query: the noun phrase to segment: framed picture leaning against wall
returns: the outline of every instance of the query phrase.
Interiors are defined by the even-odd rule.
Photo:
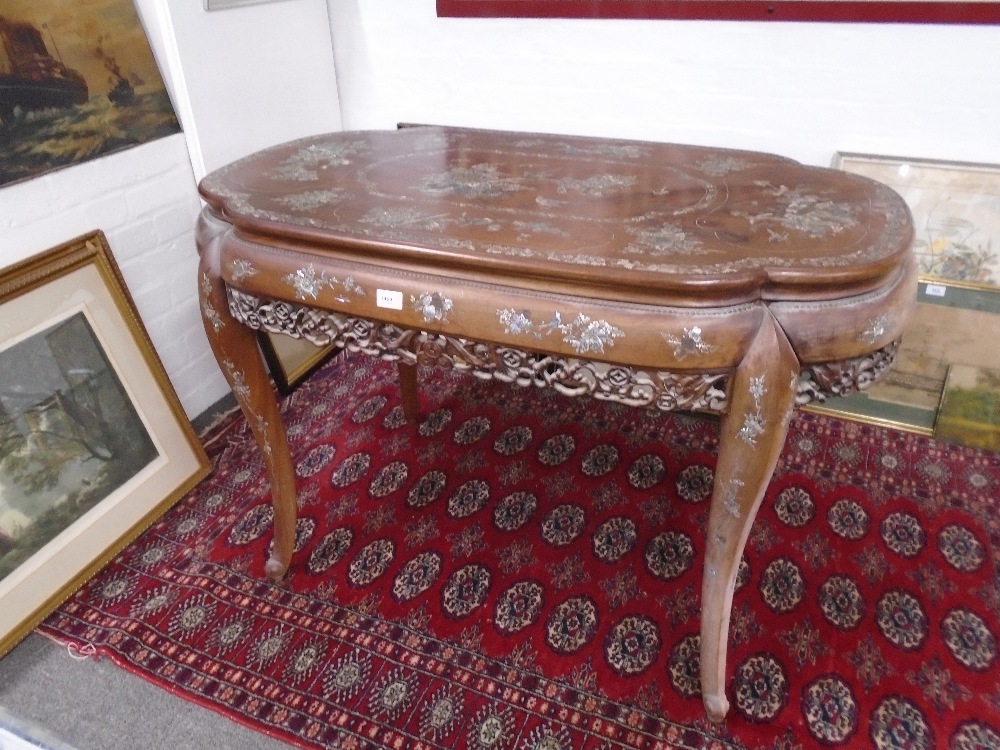
[[[807,409],[929,435],[934,434],[939,411],[945,400],[946,385],[951,368],[1000,369],[1000,349],[983,345],[982,332],[997,330],[1000,320],[1000,166],[994,165],[850,153],[836,153],[831,166],[880,181],[898,192],[912,211],[915,230],[915,250],[920,274],[914,315],[906,331],[894,365],[885,379],[866,391],[819,405],[809,405]]]
[[[906,202],[913,215],[916,236],[915,247],[920,275],[924,278],[977,287],[1000,288],[1000,165],[970,163],[838,152],[833,159],[833,167],[874,179],[896,190]]]
[[[11,648],[53,609],[141,531],[208,473],[209,463],[143,327],[103,233],[96,231],[0,271],[0,656]]]

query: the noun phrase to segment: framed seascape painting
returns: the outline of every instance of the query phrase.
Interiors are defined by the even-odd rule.
[[[0,187],[179,132],[180,127],[133,0],[0,0],[0,143]]]
[[[951,283],[980,287],[1000,287],[1000,165],[946,162],[932,160],[839,153],[833,159],[833,167],[875,179],[893,188],[904,198],[913,215],[916,237],[915,247],[921,276]]]
[[[151,345],[102,233],[96,231],[0,272],[0,655],[6,652],[88,577],[208,473],[209,463]]]
[[[848,418],[880,424],[926,435],[934,434],[950,371],[955,365],[962,364],[978,369],[1000,370],[1000,347],[993,346],[989,338],[1000,326],[1000,289],[974,287],[924,278],[918,283],[917,302],[912,319],[906,330],[894,364],[883,379],[868,390],[843,398],[830,399],[824,405],[808,405],[806,409]]]

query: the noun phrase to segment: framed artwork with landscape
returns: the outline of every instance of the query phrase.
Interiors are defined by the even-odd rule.
[[[66,597],[152,521],[207,474],[209,463],[150,343],[102,232],[93,232],[0,272],[0,656],[12,647]]]
[[[953,409],[957,398],[946,399],[946,382],[964,382],[964,368],[986,372],[1000,369],[1000,348],[988,345],[983,335],[1000,327],[1000,168],[993,165],[837,152],[831,166],[880,181],[900,193],[912,212],[915,230],[915,248],[920,276],[914,315],[906,331],[894,365],[883,380],[862,393],[806,408],[928,435],[939,435],[941,424],[956,424],[954,419],[939,420],[939,412],[947,401]]]
[[[966,365],[957,364],[950,367],[934,431],[934,437],[944,441],[988,450],[996,452],[1000,451],[1000,370],[995,370]]]
[[[913,215],[916,236],[915,247],[920,275],[925,278],[978,287],[1000,287],[1000,165],[969,163],[848,153],[837,153],[833,160],[833,167],[874,179],[896,190],[905,200]]]

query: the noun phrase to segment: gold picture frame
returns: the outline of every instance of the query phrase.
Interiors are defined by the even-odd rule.
[[[317,369],[341,349],[335,345],[317,346],[304,339],[298,339],[288,335],[258,332],[258,342],[272,378],[279,392],[285,396],[293,391]]]
[[[1000,370],[990,369],[956,363],[950,367],[934,429],[934,439],[996,452],[1000,452]]]
[[[59,604],[161,514],[209,473],[210,463],[183,410],[143,326],[103,233],[97,230],[0,271],[0,656],[7,652]]]
[[[906,202],[912,213],[916,235],[915,249],[920,277],[980,288],[1000,288],[1000,165],[837,152],[833,160],[832,167],[874,179],[894,189]]]
[[[927,435],[933,435],[950,368],[957,363],[988,369],[1000,369],[1000,347],[988,346],[985,338],[1000,325],[1000,289],[970,287],[963,284],[923,278],[918,282],[917,301],[913,316],[905,331],[895,362],[883,379],[865,391],[842,398],[832,398],[825,403],[805,406],[808,410]]]

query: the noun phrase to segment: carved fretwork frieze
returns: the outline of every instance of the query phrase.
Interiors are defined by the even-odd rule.
[[[320,346],[335,345],[383,358],[424,366],[445,367],[468,371],[478,377],[527,386],[551,387],[564,394],[574,396],[587,395],[631,406],[648,406],[667,411],[725,411],[729,373],[677,373],[653,371],[535,352],[412,329],[280,301],[267,300],[230,288],[228,292],[230,310],[234,318],[252,329],[302,338]]]
[[[866,389],[881,379],[886,373],[894,361],[901,341],[897,340],[870,354],[864,356],[836,362],[808,365],[804,367],[799,381],[796,402],[799,405],[815,402],[823,403],[830,396],[845,396]]]
[[[423,331],[285,302],[266,300],[229,287],[229,305],[233,318],[256,330],[302,338],[319,346],[336,345],[385,359],[423,366],[447,367],[471,372],[474,376],[527,386],[551,387],[564,394],[574,396],[586,395],[631,406],[648,406],[663,410],[726,412],[730,373],[669,372],[643,369],[529,351]],[[836,362],[807,365],[803,369],[797,385],[796,403],[825,402],[829,396],[845,396],[866,388],[878,381],[894,361],[899,344],[899,340],[868,355]]]

